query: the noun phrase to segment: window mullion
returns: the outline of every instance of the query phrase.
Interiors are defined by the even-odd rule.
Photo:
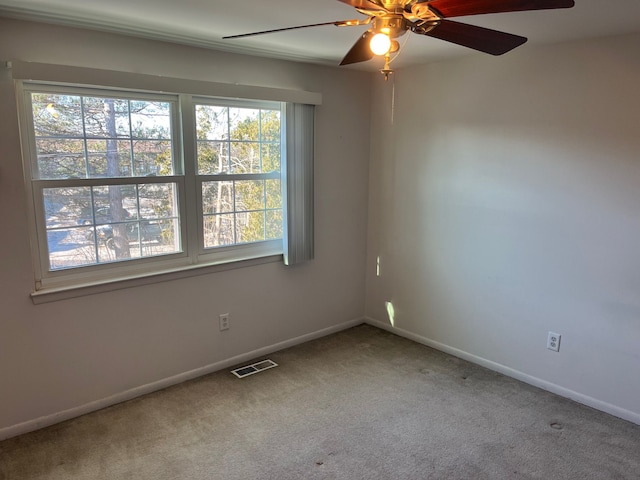
[[[185,179],[185,207],[183,215],[185,225],[187,249],[191,263],[196,263],[200,245],[203,244],[202,191],[201,183],[197,177],[197,143],[195,109],[192,96],[184,94],[180,96],[180,107],[182,138],[183,166]]]
[[[130,153],[129,158],[130,156],[130,162],[129,160],[131,175],[133,176],[137,173],[135,169],[135,162],[134,157],[135,159],[133,136],[133,132],[131,110],[131,100],[127,100],[127,111],[129,122],[129,147]]]
[[[278,180],[281,179],[281,173],[276,171],[277,172],[259,173],[235,174],[218,174],[202,175],[198,175],[199,179],[205,182],[208,181],[229,181],[236,180],[234,181],[243,180],[265,180],[274,179]]]
[[[262,114],[263,110],[261,109],[260,108],[258,115],[258,124],[259,126],[258,131],[259,135],[258,140],[258,146],[259,152],[258,152],[260,164],[260,172],[264,171],[263,168],[263,139],[262,128],[263,130],[262,119],[263,115]]]
[[[137,177],[102,177],[87,179],[56,179],[32,180],[33,184],[40,188],[73,187],[94,187],[114,185],[131,185],[142,184],[175,183],[183,177],[180,175],[164,176],[145,177],[141,176]]]
[[[84,97],[80,96],[80,101],[81,119],[83,135],[82,137],[84,152],[84,156],[86,173],[86,177],[89,178],[90,167],[88,146],[87,143],[86,129],[85,118]]]

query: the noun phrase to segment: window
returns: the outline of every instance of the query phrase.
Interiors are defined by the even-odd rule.
[[[282,238],[281,145],[281,110],[278,104],[265,104],[260,108],[251,107],[249,103],[222,105],[218,102],[199,100],[195,106],[197,139],[197,178],[203,211],[203,245],[205,249],[245,243],[249,243]]]
[[[37,201],[37,225],[48,272],[181,252],[180,221],[178,195],[184,184],[183,175],[178,175],[174,163],[178,146],[173,138],[177,98],[104,94],[100,92],[30,86],[27,90],[33,151],[31,170],[33,190]]]
[[[78,87],[30,82],[20,84],[25,170],[33,206],[36,289],[68,288],[92,282],[134,277],[187,266],[207,265],[285,253],[285,263],[296,263],[301,256],[296,253],[292,262],[286,250],[303,234],[312,247],[307,229],[311,217],[300,213],[300,202],[311,208],[312,184],[301,190],[295,184],[300,183],[299,170],[312,171],[311,157],[313,141],[306,138],[304,146],[298,131],[313,131],[313,108],[304,116],[294,113],[305,105],[277,102]]]

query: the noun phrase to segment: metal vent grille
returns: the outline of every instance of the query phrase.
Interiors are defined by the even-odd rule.
[[[267,359],[256,363],[238,368],[231,371],[233,374],[239,378],[244,378],[244,377],[258,373],[264,370],[272,368],[278,366],[276,363],[269,359]]]

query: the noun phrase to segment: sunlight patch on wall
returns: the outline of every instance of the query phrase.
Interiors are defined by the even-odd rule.
[[[395,327],[395,310],[393,305],[392,302],[388,301],[386,302],[385,303],[388,316],[390,324]]]

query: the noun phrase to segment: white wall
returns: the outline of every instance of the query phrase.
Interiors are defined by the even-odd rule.
[[[475,56],[397,71],[395,75],[395,122],[391,124],[391,83],[375,82],[372,136],[367,279],[367,316],[389,325],[385,301],[393,302],[396,328],[406,334],[640,423],[640,97],[640,34],[535,48],[524,46],[503,57]],[[560,353],[545,349],[548,330],[563,334]],[[375,258],[381,256],[381,277],[375,275]]]
[[[35,427],[40,416],[45,424],[57,418],[56,414],[88,404],[133,389],[282,342],[362,318],[364,311],[366,222],[369,125],[361,120],[369,116],[370,74],[228,54],[101,33],[0,19],[0,60],[19,60],[92,67],[192,79],[315,91],[323,94],[323,104],[317,108],[315,173],[316,199],[316,259],[306,265],[289,268],[273,263],[34,306],[29,298],[33,284],[14,94],[9,78],[0,78],[0,217],[2,221],[0,246],[0,435],[9,436]],[[231,312],[232,329],[220,334],[216,316],[224,312]]]

